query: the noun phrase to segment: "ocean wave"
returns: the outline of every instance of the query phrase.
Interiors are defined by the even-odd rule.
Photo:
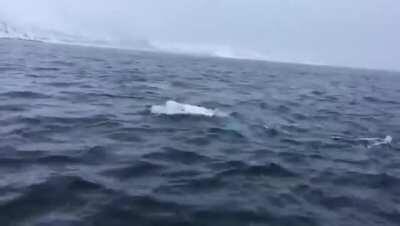
[[[0,39],[0,62],[5,62],[0,80],[0,123],[0,225],[128,225],[134,222],[139,225],[320,225],[326,222],[336,225],[364,226],[368,222],[384,225],[399,225],[399,212],[396,207],[400,191],[400,160],[397,156],[400,148],[396,140],[399,135],[397,107],[391,102],[378,100],[395,100],[399,95],[399,76],[379,72],[241,61],[228,61],[220,59],[98,49],[91,49]],[[169,90],[156,89],[170,84]],[[348,213],[364,217],[354,219]],[[375,86],[365,85],[373,81]]]
[[[156,105],[152,106],[150,110],[152,114],[167,115],[192,115],[196,116],[217,117],[224,117],[228,116],[228,114],[217,109],[210,109],[203,107],[195,105],[192,105],[180,103],[172,100],[170,100],[165,103],[165,105]]]

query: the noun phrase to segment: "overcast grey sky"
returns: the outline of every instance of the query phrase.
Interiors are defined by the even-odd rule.
[[[0,0],[0,17],[14,23],[34,25],[39,27],[100,37],[115,37],[123,39],[145,39],[169,43],[181,43],[197,45],[226,46],[258,53],[271,60],[300,62],[373,68],[400,69],[400,0],[394,0],[140,0]]]

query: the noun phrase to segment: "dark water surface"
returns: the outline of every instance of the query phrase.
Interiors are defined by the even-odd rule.
[[[134,226],[262,226],[311,226],[316,225],[333,226],[400,225],[400,146],[397,140],[400,136],[400,74],[386,72],[206,58],[126,51],[51,45],[31,42],[0,40],[0,225],[69,226]],[[220,110],[230,115],[223,117],[213,117],[189,115],[158,115],[151,112],[151,106],[164,104],[168,99]]]

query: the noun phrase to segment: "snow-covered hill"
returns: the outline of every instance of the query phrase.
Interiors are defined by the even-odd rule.
[[[75,45],[92,46],[104,47],[117,48],[136,49],[143,50],[153,50],[152,45],[146,40],[124,40],[116,38],[95,38],[87,36],[81,35],[73,35],[63,32],[45,29],[29,27],[16,26],[0,20],[0,38],[15,39],[44,42],[50,43]]]
[[[5,22],[0,21],[0,38],[12,38],[30,40],[34,40],[34,37],[31,36],[27,33],[18,31],[17,27],[11,26]]]
[[[0,38],[19,39],[34,41],[50,42],[54,43],[77,44],[88,42],[88,43],[92,41],[83,37],[71,35],[60,32],[41,29],[29,27],[24,27],[12,25],[3,21],[0,21]]]
[[[85,35],[74,34],[74,35],[63,32],[52,30],[26,26],[15,26],[0,20],[0,38],[17,39],[50,43],[100,47],[152,51],[172,53],[202,56],[220,57],[224,58],[247,59],[267,60],[268,58],[253,51],[238,49],[234,49],[226,45],[213,45],[186,43],[172,43],[156,41],[150,41],[143,39],[128,38],[126,37],[122,38],[114,37],[111,33],[110,37],[102,38],[97,37],[95,38]]]

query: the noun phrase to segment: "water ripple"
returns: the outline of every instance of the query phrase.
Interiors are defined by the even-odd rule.
[[[108,226],[145,225],[259,226],[263,225],[314,226],[350,225],[355,226],[396,226],[400,220],[398,205],[400,201],[400,148],[399,143],[400,131],[399,74],[394,72],[373,71],[249,61],[220,59],[66,46],[11,40],[0,40],[0,60],[3,64],[0,68],[0,226],[23,225],[45,226],[56,225]]]

